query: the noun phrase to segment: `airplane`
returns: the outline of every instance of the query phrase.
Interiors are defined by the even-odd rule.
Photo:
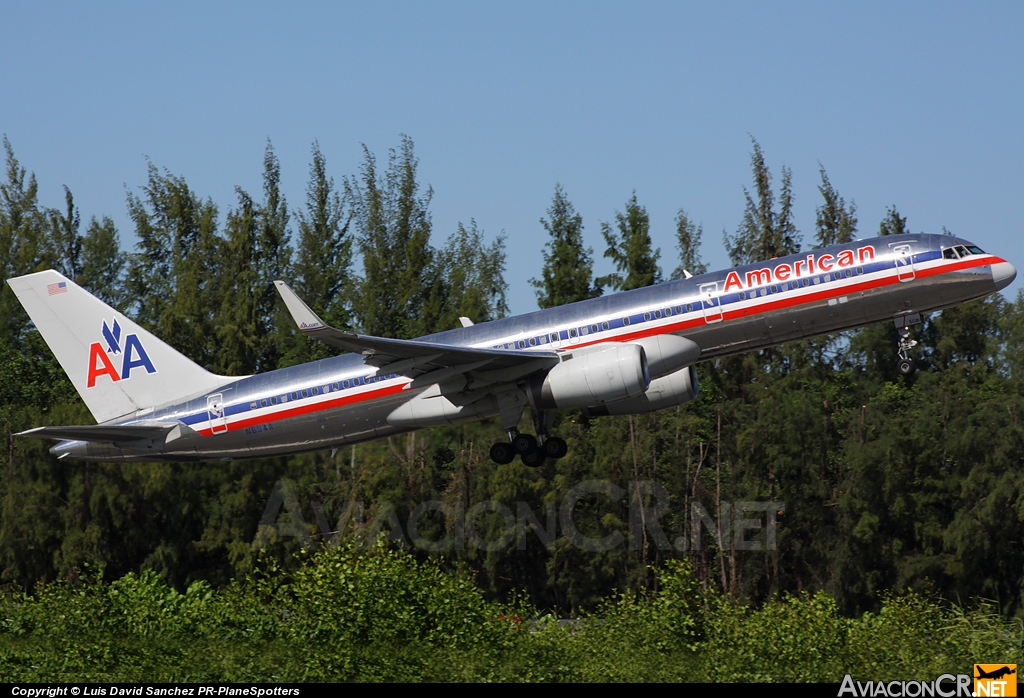
[[[246,377],[219,376],[205,370],[53,269],[7,280],[96,420],[96,425],[41,426],[18,435],[60,440],[49,452],[57,457],[93,461],[222,461],[331,449],[414,430],[498,417],[509,440],[492,445],[489,456],[498,464],[510,464],[516,456],[533,468],[567,453],[566,441],[549,433],[557,410],[581,409],[594,416],[645,413],[685,404],[698,396],[696,363],[799,339],[889,321],[898,327],[897,362],[901,374],[913,374],[911,327],[921,322],[921,314],[966,303],[1004,289],[1017,276],[1013,264],[955,236],[923,233],[872,238],[796,254],[475,325],[462,317],[463,327],[411,340],[367,336],[327,326],[282,280],[274,283],[302,333],[350,353]],[[517,427],[529,406],[536,434],[520,432]]]

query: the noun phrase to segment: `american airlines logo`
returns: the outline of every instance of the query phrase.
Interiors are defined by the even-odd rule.
[[[724,291],[740,290],[765,285],[776,281],[780,282],[810,276],[820,272],[828,272],[835,268],[849,268],[875,260],[875,251],[873,246],[866,246],[853,250],[844,250],[837,255],[823,254],[817,256],[810,254],[803,260],[799,260],[794,263],[781,263],[772,268],[757,269],[746,272],[744,280],[737,271],[730,271],[726,280]]]
[[[87,382],[88,389],[94,387],[98,378],[108,375],[113,382],[130,378],[133,369],[144,368],[148,374],[155,373],[156,370],[144,347],[136,334],[126,334],[122,346],[122,330],[115,317],[109,327],[104,319],[101,332],[103,343],[95,342],[90,345]],[[120,354],[120,370],[116,367],[114,362]]]

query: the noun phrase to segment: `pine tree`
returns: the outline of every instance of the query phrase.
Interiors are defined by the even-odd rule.
[[[644,287],[660,282],[661,273],[657,263],[661,250],[653,250],[649,230],[649,217],[645,207],[638,205],[635,190],[626,205],[624,213],[616,212],[616,232],[609,223],[602,223],[601,231],[607,245],[604,256],[611,259],[619,271],[595,280],[597,286],[610,286],[615,289],[628,290]]]
[[[350,323],[346,289],[348,285],[352,254],[352,241],[349,234],[351,216],[334,185],[333,179],[327,175],[325,159],[317,143],[313,142],[305,211],[298,211],[298,240],[294,270],[296,274],[296,290],[308,305],[328,323],[340,327],[348,327]]]
[[[87,231],[81,242],[81,270],[77,277],[77,282],[91,293],[115,308],[121,308],[125,300],[123,290],[123,275],[127,256],[120,249],[119,234],[113,221],[105,215],[101,220],[91,218]]]
[[[430,331],[430,322],[423,316],[431,291],[431,273],[434,251],[429,242],[432,226],[428,208],[433,193],[430,187],[421,195],[416,177],[418,164],[411,139],[403,134],[398,150],[390,150],[388,169],[382,178],[378,176],[375,156],[364,146],[364,159],[360,175],[346,180],[346,192],[351,203],[358,233],[357,241],[363,264],[363,274],[354,297],[354,319],[362,331],[373,335],[409,339]]]
[[[226,238],[224,242],[225,257],[220,318],[216,327],[218,342],[217,371],[226,375],[249,375],[258,371],[259,351],[262,337],[258,309],[257,269],[254,258],[257,251],[258,225],[256,207],[250,196],[240,188],[236,188],[238,203],[236,208],[228,212],[225,228]]]
[[[752,136],[753,150],[751,161],[756,201],[745,187],[746,208],[743,221],[734,235],[724,234],[725,243],[733,264],[739,265],[797,253],[800,248],[799,234],[793,222],[791,172],[786,166],[782,167],[782,177],[779,195],[779,210],[775,211],[775,197],[771,187],[771,176],[765,161],[761,147]]]
[[[294,324],[279,298],[273,281],[291,279],[291,256],[289,220],[290,216],[286,199],[280,191],[280,165],[269,139],[265,150],[263,184],[264,200],[257,213],[257,223],[258,231],[253,262],[255,269],[255,287],[251,290],[256,299],[256,318],[259,347],[257,351],[256,371],[271,370],[278,367],[285,349],[286,337],[290,337],[294,331]]]
[[[906,234],[910,232],[906,225],[906,218],[900,216],[895,205],[891,205],[887,210],[885,218],[880,222],[879,236]]]
[[[38,205],[38,187],[34,173],[29,175],[15,157],[11,144],[5,135],[3,142],[6,158],[6,182],[0,184],[0,274],[5,279],[45,269],[51,255],[51,246],[47,238],[46,212]],[[0,294],[0,342],[15,346],[28,325],[28,318],[13,293],[6,290]]]
[[[227,259],[222,253],[222,240],[217,232],[218,210],[212,200],[203,201],[190,189],[183,178],[160,172],[150,162],[148,182],[142,189],[142,196],[128,193],[128,209],[136,227],[137,251],[129,256],[126,287],[135,304],[137,318],[180,351],[202,365],[211,366],[216,363],[215,329],[217,322],[216,315],[221,307],[221,291],[226,275],[221,268]]]
[[[450,236],[443,247],[436,251],[431,269],[431,292],[424,314],[428,332],[441,331],[460,326],[459,317],[467,317],[475,323],[485,322],[505,316],[508,311],[506,299],[507,285],[504,280],[505,260],[505,237],[503,233],[488,245],[484,243],[484,236],[472,219],[468,228],[460,222],[455,233]]]
[[[59,209],[48,209],[47,214],[50,231],[50,241],[53,251],[53,262],[56,269],[71,279],[77,279],[81,271],[82,238],[79,233],[80,221],[80,214],[74,203],[73,195],[67,186],[64,186],[65,200],[65,208],[63,212]]]
[[[600,296],[601,288],[592,282],[592,249],[584,247],[582,234],[583,226],[581,217],[575,210],[560,184],[556,184],[552,203],[548,210],[549,220],[541,219],[541,223],[551,238],[546,244],[543,251],[544,265],[540,279],[531,279],[531,284],[535,287],[539,307],[545,309]]]
[[[707,272],[707,267],[700,259],[700,247],[703,230],[701,225],[695,226],[690,220],[684,210],[680,208],[676,217],[676,244],[680,264],[673,272],[671,278],[676,279],[685,278],[684,270],[693,275],[699,275]]]
[[[823,167],[819,167],[822,181],[819,187],[819,191],[822,195],[824,202],[817,209],[816,228],[817,226],[816,239],[819,247],[852,242],[855,238],[857,222],[855,204],[851,201],[848,208],[844,200],[832,186]]]

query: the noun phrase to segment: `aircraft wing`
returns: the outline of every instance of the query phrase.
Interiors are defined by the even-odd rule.
[[[159,439],[170,433],[179,423],[155,423],[124,425],[91,425],[47,426],[39,427],[15,434],[21,436],[67,440],[115,442],[121,442]]]
[[[282,281],[274,282],[293,318],[304,334],[345,350],[362,354],[366,363],[392,373],[414,377],[444,369],[449,374],[473,371],[498,371],[502,369],[527,369],[534,370],[555,365],[560,361],[559,355],[550,351],[517,351],[501,349],[488,349],[368,336],[339,330],[326,324]]]

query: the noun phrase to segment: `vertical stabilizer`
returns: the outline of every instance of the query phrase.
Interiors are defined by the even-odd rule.
[[[238,378],[227,378],[210,373],[123,315],[96,298],[56,271],[49,270],[7,280],[12,289],[97,421],[102,422],[143,409],[214,389]]]

